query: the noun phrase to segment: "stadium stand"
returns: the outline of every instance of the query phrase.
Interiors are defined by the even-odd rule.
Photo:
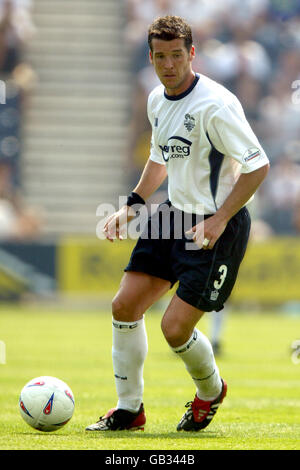
[[[27,57],[39,77],[24,120],[24,149],[22,171],[23,182],[26,199],[30,204],[43,206],[45,219],[44,234],[51,235],[67,233],[94,234],[96,226],[96,208],[102,202],[118,204],[118,194],[126,194],[124,159],[127,125],[126,120],[129,95],[128,63],[122,37],[123,19],[122,1],[117,0],[84,0],[43,0],[34,4],[33,16],[37,31],[28,48]]]
[[[22,183],[20,175],[20,162],[22,154],[22,122],[29,92],[34,82],[34,72],[24,59],[23,52],[28,41],[34,33],[35,28],[31,18],[31,0],[0,0],[0,7],[0,133],[0,240],[5,241],[9,240],[22,241],[38,237],[40,222],[39,218],[30,207],[27,207],[23,200],[21,188]]]

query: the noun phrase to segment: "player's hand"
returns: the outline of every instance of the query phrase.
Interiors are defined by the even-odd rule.
[[[202,221],[198,224],[194,226],[188,231],[186,232],[186,236],[191,237],[198,247],[205,250],[209,249],[213,249],[215,244],[224,231],[227,224],[224,220],[219,218],[217,214],[216,214]]]
[[[123,206],[120,210],[111,215],[107,220],[103,228],[103,232],[107,240],[112,242],[116,239],[123,240],[124,236],[123,237],[128,222],[134,218],[136,214],[132,208],[127,206]]]

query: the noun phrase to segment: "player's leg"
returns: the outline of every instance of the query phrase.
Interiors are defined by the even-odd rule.
[[[218,368],[216,364],[211,344],[206,336],[196,328],[197,323],[204,314],[204,312],[187,303],[181,299],[175,294],[170,303],[162,319],[162,330],[167,341],[173,350],[183,361],[196,386],[198,397],[204,400],[210,401],[216,398],[219,394],[222,388],[222,384]]]
[[[86,429],[99,431],[123,429],[142,429],[146,421],[142,402],[143,398],[143,368],[148,348],[146,331],[144,321],[144,313],[150,306],[169,290],[171,283],[163,279],[140,272],[125,272],[119,290],[112,302],[113,324],[112,358],[118,402],[116,408],[111,410],[95,424],[91,425]]]
[[[196,385],[196,394],[194,400],[187,404],[188,410],[183,416],[178,425],[176,430],[195,431],[205,428],[211,421],[219,406],[226,394],[227,388],[226,384],[221,378],[215,360],[212,347],[207,337],[196,328],[197,324],[204,312],[187,303],[181,299],[175,294],[162,320],[162,330],[167,341],[172,349],[183,361],[188,372]]]
[[[212,347],[208,339],[195,328],[191,329],[201,317],[203,312],[221,311],[231,292],[235,282],[240,264],[244,255],[248,240],[250,225],[250,218],[247,210],[243,208],[229,221],[225,230],[212,250],[198,250],[191,252],[185,248],[186,240],[179,240],[173,252],[178,256],[174,261],[174,268],[179,280],[179,285],[176,292],[177,296],[183,302],[181,309],[178,299],[174,298],[164,320],[165,325],[169,325],[168,329],[164,327],[166,338],[177,354],[181,357],[194,380],[197,388],[196,397],[178,425],[177,430],[200,430],[208,425],[226,394],[227,387],[225,382],[221,379],[216,365]],[[184,331],[184,335],[180,334],[180,328]],[[172,326],[175,322],[179,323],[176,327]],[[170,333],[172,327],[174,333]],[[187,305],[184,308],[184,301]]]
[[[144,314],[148,308],[164,294],[170,289],[170,282],[147,274],[134,272],[126,272],[123,278],[118,292],[113,301],[113,345],[112,352],[113,364],[118,400],[117,408],[126,409],[133,412],[137,412],[142,402],[143,390],[143,366],[148,351],[147,338],[144,320]]]
[[[157,213],[150,217],[144,229],[133,250],[119,289],[112,302],[113,324],[113,366],[118,397],[117,409],[111,411],[95,425],[90,426],[89,430],[110,430],[140,428],[145,424],[145,419],[142,401],[143,395],[143,366],[147,351],[147,339],[143,315],[148,308],[164,294],[168,291],[176,279],[170,266],[170,254],[172,247],[170,240],[160,237],[152,239],[151,233],[161,234],[161,217]]]

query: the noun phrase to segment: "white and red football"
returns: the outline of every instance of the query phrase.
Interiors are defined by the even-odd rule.
[[[25,422],[35,429],[46,432],[54,431],[65,425],[72,417],[74,412],[75,404],[74,396],[69,386],[64,382],[57,378],[49,376],[40,376],[29,381],[22,389],[19,400],[19,407],[20,413]]]

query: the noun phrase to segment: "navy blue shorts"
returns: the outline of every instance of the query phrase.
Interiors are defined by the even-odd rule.
[[[178,280],[177,294],[183,301],[205,312],[218,311],[222,309],[234,286],[237,276],[239,267],[245,253],[249,236],[251,222],[249,213],[246,207],[242,208],[228,223],[225,230],[212,249],[197,249],[193,241],[186,238],[185,232],[204,218],[193,214],[187,214],[174,208],[168,200],[158,207],[157,211],[148,221],[132,252],[130,260],[124,271],[142,272],[170,281],[172,287]]]

